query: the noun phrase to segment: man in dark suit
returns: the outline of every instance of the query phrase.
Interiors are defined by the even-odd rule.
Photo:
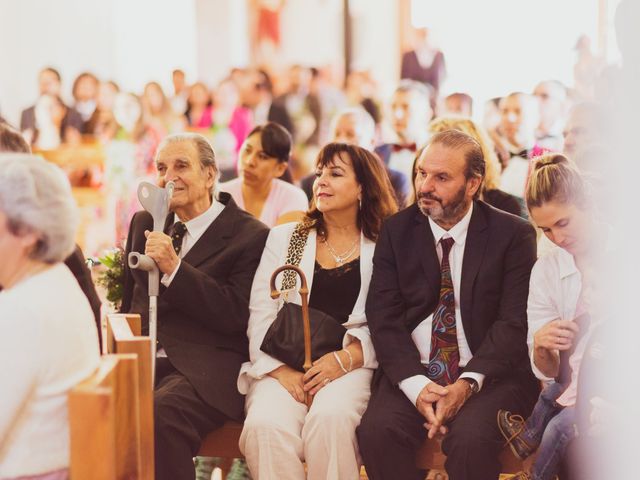
[[[261,256],[268,231],[267,227],[237,207],[230,195],[223,193],[216,199],[213,194],[218,173],[213,150],[205,138],[197,134],[177,134],[169,137],[160,145],[156,158],[159,186],[170,180],[176,183],[166,224],[170,235],[152,230],[153,220],[147,212],[139,212],[132,219],[125,253],[132,251],[143,252],[155,260],[161,273],[161,289],[158,301],[158,352],[154,398],[156,478],[166,480],[194,479],[193,459],[205,434],[224,424],[227,419],[242,420],[245,403],[236,386],[240,365],[248,359],[248,343],[246,332],[249,314],[248,302],[253,277]],[[146,324],[148,308],[147,276],[145,272],[126,268],[122,311],[141,313]]]
[[[376,246],[373,273],[367,301],[366,313],[380,367],[374,380],[372,397],[357,432],[360,449],[369,476],[372,480],[401,478],[405,480],[424,478],[425,473],[415,468],[415,454],[427,437],[444,434],[442,446],[447,457],[446,468],[451,480],[497,479],[500,471],[498,455],[504,445],[496,423],[497,410],[507,405],[526,416],[537,398],[538,385],[530,369],[526,341],[526,308],[530,271],[536,259],[535,231],[526,221],[495,209],[477,199],[486,167],[479,143],[465,133],[451,130],[434,135],[418,160],[416,183],[418,202],[387,220]]]

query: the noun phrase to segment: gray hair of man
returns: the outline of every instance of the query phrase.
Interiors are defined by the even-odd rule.
[[[202,135],[194,132],[182,132],[167,136],[159,145],[156,152],[156,163],[160,152],[170,144],[185,142],[191,143],[196,149],[202,170],[210,166],[214,168],[215,174],[214,182],[211,191],[213,195],[217,185],[220,173],[217,164],[214,151],[212,146],[208,139]]]
[[[35,155],[19,153],[1,153],[0,158],[0,209],[7,218],[7,228],[12,235],[19,236],[29,233],[35,233],[39,238],[34,249],[30,254],[30,258],[46,263],[53,264],[64,260],[71,254],[75,246],[75,236],[79,222],[79,212],[71,191],[68,179],[60,168]]]
[[[330,135],[332,140],[335,139],[336,130],[340,120],[345,117],[352,117],[357,127],[358,136],[364,144],[358,145],[361,147],[372,151],[374,145],[375,137],[375,121],[367,111],[361,107],[348,107],[338,111],[333,117],[330,124]]]
[[[480,185],[474,195],[474,200],[479,198],[482,188],[482,182],[484,179],[486,167],[485,161],[481,146],[477,140],[471,136],[459,130],[452,129],[440,132],[432,136],[427,145],[439,144],[453,150],[463,150],[466,164],[464,174],[467,180],[477,176],[481,181]]]

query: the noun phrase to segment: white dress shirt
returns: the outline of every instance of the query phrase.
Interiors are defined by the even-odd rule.
[[[468,212],[457,224],[447,231],[442,228],[429,218],[429,223],[432,231],[440,264],[442,260],[442,248],[439,241],[444,238],[453,238],[454,243],[449,254],[449,261],[454,291],[457,340],[460,356],[459,367],[463,368],[472,359],[472,354],[465,336],[464,329],[461,318],[460,303],[460,286],[465,244],[469,225],[473,210],[473,203]],[[422,364],[428,365],[430,353],[432,326],[432,314],[424,320],[412,331],[411,335],[420,353]],[[416,375],[403,380],[399,384],[400,388],[415,406],[420,391],[431,381],[426,375]],[[485,376],[479,373],[469,372],[463,372],[460,377],[474,378],[478,383],[481,388]]]
[[[178,258],[182,259],[200,238],[218,216],[225,208],[224,204],[213,198],[211,206],[204,212],[200,215],[184,223],[187,230],[182,240],[182,244]],[[181,259],[174,271],[170,275],[164,274],[160,282],[166,287],[170,285],[178,270],[181,264]],[[176,213],[174,215],[174,222],[181,221]]]

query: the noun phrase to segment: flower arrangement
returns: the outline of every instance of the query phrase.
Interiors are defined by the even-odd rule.
[[[107,268],[98,275],[97,284],[106,290],[106,298],[111,304],[115,310],[119,310],[123,295],[124,277],[124,251],[120,248],[115,248],[106,252],[103,256],[98,258],[99,262]]]

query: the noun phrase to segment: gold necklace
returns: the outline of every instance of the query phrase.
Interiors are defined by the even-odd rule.
[[[358,244],[359,238],[357,238],[348,250],[341,254],[338,254],[332,247],[328,241],[328,237],[323,240],[326,245],[329,252],[333,258],[337,265],[341,265],[345,263],[355,252]]]

